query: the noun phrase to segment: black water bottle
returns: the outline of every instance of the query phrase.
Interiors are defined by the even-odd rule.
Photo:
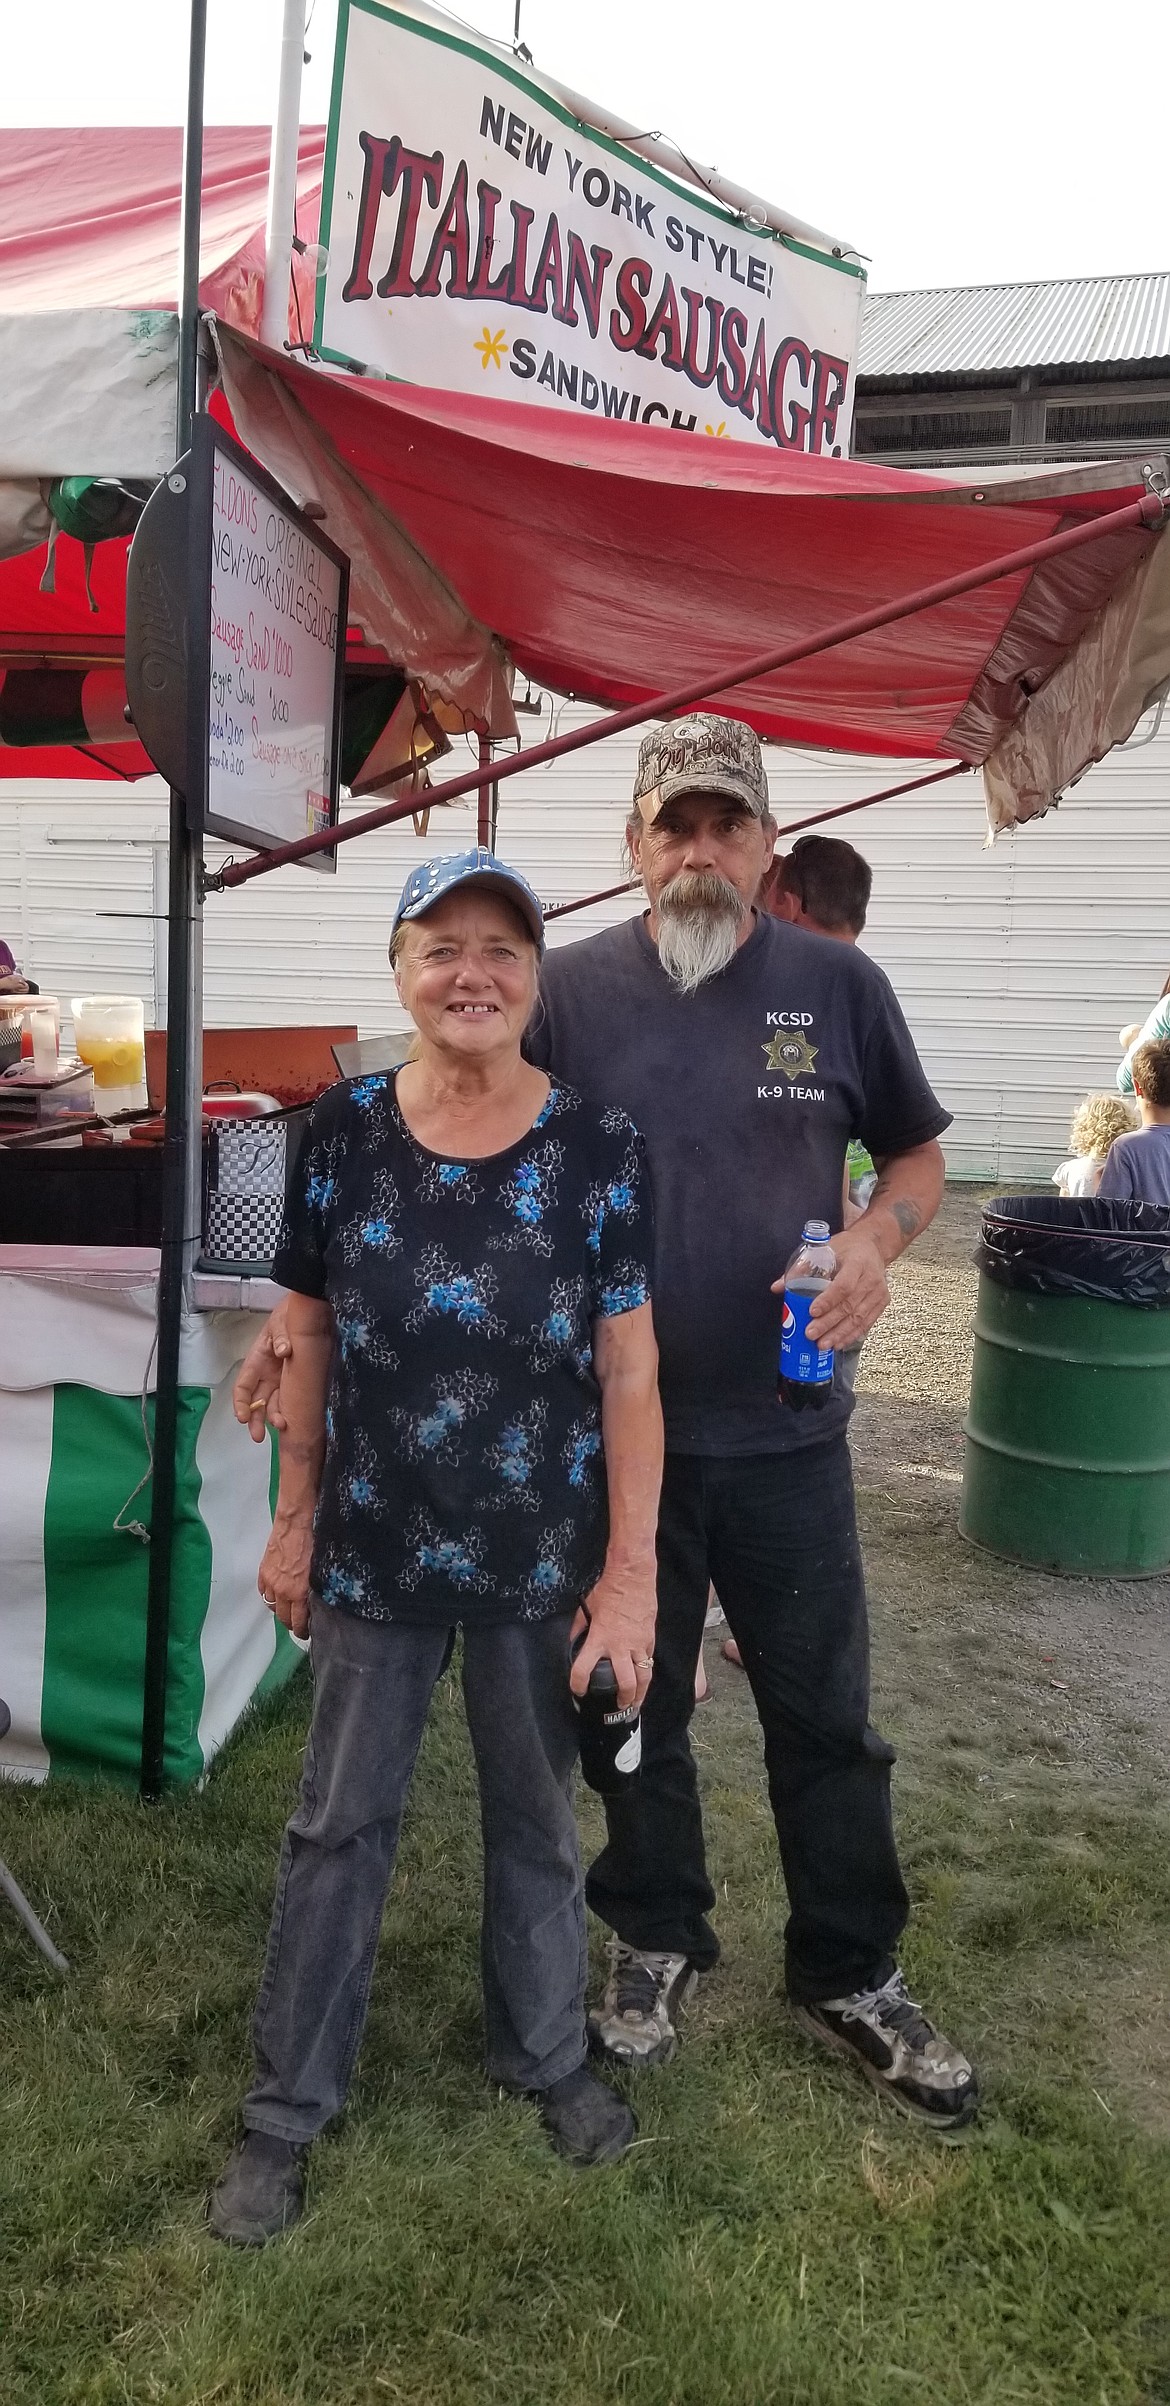
[[[573,1696],[578,1711],[581,1771],[586,1782],[601,1796],[616,1797],[627,1793],[638,1780],[641,1757],[641,1710],[636,1704],[623,1708],[618,1701],[618,1683],[611,1661],[603,1657],[594,1665],[584,1697]],[[573,1649],[574,1656],[584,1642],[586,1631]]]

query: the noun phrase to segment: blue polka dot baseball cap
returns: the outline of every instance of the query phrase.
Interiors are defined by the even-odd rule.
[[[440,901],[461,887],[472,886],[499,894],[520,912],[539,951],[545,949],[542,904],[522,874],[481,845],[457,853],[435,857],[413,869],[404,886],[394,917],[391,936],[403,922],[418,920]]]

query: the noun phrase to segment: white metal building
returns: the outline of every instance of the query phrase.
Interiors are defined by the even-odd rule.
[[[856,842],[875,867],[874,897],[864,945],[891,975],[935,1087],[956,1117],[946,1145],[951,1175],[1002,1182],[1045,1175],[1064,1154],[1069,1112],[1086,1090],[1113,1083],[1119,1025],[1145,1016],[1170,968],[1170,712],[1162,728],[1146,719],[1129,744],[1087,775],[1056,813],[985,850],[981,782],[976,774],[828,826]],[[165,796],[154,780],[139,787],[0,785],[0,930],[32,979],[64,1000],[80,991],[140,992],[151,1024],[165,1019]],[[474,840],[474,804],[436,811],[421,842],[409,822],[341,848],[336,877],[288,867],[206,905],[206,1016],[209,1026],[354,1021],[364,1036],[402,1025],[385,960],[389,917],[404,875],[426,849],[446,850]],[[616,883],[637,737],[627,735],[501,787],[498,844],[551,904]],[[768,748],[775,809],[782,823],[928,770],[930,763],[878,763]],[[575,941],[639,905],[631,896],[556,923],[553,942]],[[572,723],[573,705],[560,706],[559,727]]]

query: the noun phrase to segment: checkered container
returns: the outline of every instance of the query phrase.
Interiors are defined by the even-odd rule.
[[[206,1135],[202,1268],[238,1273],[267,1274],[271,1271],[283,1214],[286,1184],[295,1159],[307,1114],[303,1110],[264,1117],[225,1117],[211,1121]]]

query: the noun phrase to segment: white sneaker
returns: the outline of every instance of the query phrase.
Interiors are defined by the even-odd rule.
[[[697,1985],[698,1975],[684,1955],[637,1950],[614,1937],[610,1942],[610,1974],[602,2001],[587,2017],[590,2047],[613,2063],[638,2069],[668,2062],[678,2046],[673,2017],[680,2013]]]
[[[874,2087],[907,2114],[941,2132],[960,2130],[972,2121],[979,2107],[978,2078],[963,2052],[939,2032],[908,1993],[900,1970],[880,1988],[792,2009],[796,2021],[806,2033],[842,2057],[852,2060]]]

